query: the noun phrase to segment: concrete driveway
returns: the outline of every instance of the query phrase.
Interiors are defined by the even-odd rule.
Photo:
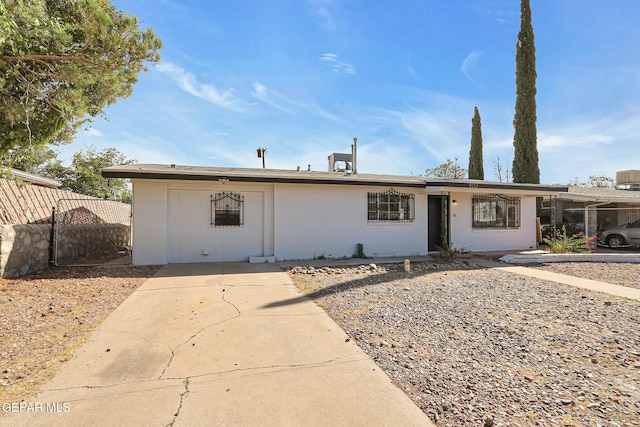
[[[326,314],[309,299],[303,298],[285,273],[272,264],[223,263],[167,265],[131,295],[95,332],[36,397],[12,409],[0,419],[0,426],[78,426],[95,425],[99,426],[292,425],[388,425],[419,426],[431,425],[430,421],[346,335]]]

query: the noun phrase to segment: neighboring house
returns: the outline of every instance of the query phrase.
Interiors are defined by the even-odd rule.
[[[74,204],[62,205],[63,210],[60,214],[65,223],[86,223],[91,215],[94,223],[122,223],[129,225],[130,205],[112,201],[103,201],[97,198],[60,189],[62,184],[54,180],[15,169],[0,170],[0,225],[29,224],[51,224],[52,209],[60,204],[61,200],[74,200]],[[99,204],[93,203],[94,200],[100,200]],[[84,215],[78,212],[84,210]],[[81,201],[86,199],[86,203]]]
[[[536,197],[549,197],[568,190],[566,186],[504,183],[475,180],[448,180],[411,176],[396,176],[353,173],[355,168],[336,169],[329,166],[329,172],[137,164],[105,168],[101,173],[108,178],[130,178],[133,185],[133,264],[153,264],[250,260],[254,261],[352,257],[356,252],[357,244],[362,243],[366,256],[398,256],[425,255],[447,244],[454,248],[476,251],[515,250],[532,248],[537,246]]]
[[[52,208],[56,205],[57,199],[69,193],[59,189],[62,184],[57,181],[37,175],[14,169],[0,169],[0,225],[50,223]]]
[[[0,277],[15,277],[44,269],[53,262],[58,263],[84,262],[85,259],[94,262],[119,256],[119,248],[129,245],[130,240],[130,222],[131,206],[120,202],[104,200],[59,189],[62,184],[47,178],[13,169],[1,169],[0,174]],[[52,227],[52,214],[56,208],[56,228]]]

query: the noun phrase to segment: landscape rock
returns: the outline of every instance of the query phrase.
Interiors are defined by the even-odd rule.
[[[640,415],[640,371],[637,367],[640,347],[640,302],[592,292],[569,286],[492,269],[478,268],[471,259],[452,262],[412,263],[412,272],[408,274],[398,265],[346,267],[337,274],[291,275],[297,285],[307,291],[331,290],[316,294],[321,305],[344,330],[422,410],[441,426],[500,426],[557,425],[564,426],[601,425],[637,426]],[[640,276],[622,278],[618,265],[582,265],[582,275],[607,268],[616,269],[616,277],[631,282]]]

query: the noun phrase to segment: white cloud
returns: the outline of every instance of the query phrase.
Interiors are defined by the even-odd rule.
[[[253,83],[254,91],[252,94],[255,97],[260,98],[266,96],[267,91],[266,86],[258,82]]]
[[[304,103],[295,101],[287,97],[259,82],[254,82],[252,96],[257,99],[280,110],[293,115],[300,113],[301,111],[305,111],[322,118],[337,122],[343,121],[341,118],[324,109],[313,103]]]
[[[336,122],[342,122],[343,120],[342,118],[324,109],[313,103],[304,106],[306,109],[317,116]]]
[[[486,9],[486,14],[491,17],[497,22],[501,24],[512,23],[517,23],[518,18],[520,12],[519,5],[514,2],[510,0],[494,0],[489,3],[487,11]]]
[[[407,67],[407,71],[412,78],[417,84],[421,85],[421,82],[416,71],[415,70],[411,65],[412,64],[407,64],[406,69]]]
[[[349,74],[355,74],[355,67],[352,65],[338,60],[338,55],[331,53],[326,53],[320,56],[320,60],[333,69],[334,72],[338,73],[343,72]]]
[[[499,148],[497,149],[508,147],[512,147],[513,145],[513,137],[511,136],[507,137],[503,137],[495,140],[489,141],[484,141],[485,137],[483,134],[483,148]]]
[[[565,134],[566,135],[556,134],[548,134],[542,132],[538,134],[538,151],[549,151],[569,148],[579,146],[585,148],[595,145],[612,143],[612,137],[605,135]]]
[[[468,100],[432,91],[421,91],[420,96],[427,102],[421,101],[420,108],[407,104],[407,109],[391,112],[397,123],[393,133],[403,132],[413,144],[423,148],[428,156],[427,160],[429,164],[424,166],[422,170],[428,167],[436,166],[449,158],[458,157],[460,161],[464,163],[469,150],[468,146],[470,139],[471,119],[473,115],[473,104]]]
[[[155,68],[162,73],[167,75],[173,79],[181,89],[192,95],[205,100],[211,103],[226,109],[234,111],[244,111],[241,101],[237,99],[233,93],[233,89],[220,90],[212,84],[199,83],[194,74],[187,72],[181,67],[175,64],[168,62],[158,64]]]
[[[415,147],[408,144],[391,144],[383,139],[375,139],[372,141],[358,141],[357,158],[357,170],[361,173],[388,174],[415,175],[424,173],[428,166],[413,161],[417,156],[415,152]],[[413,160],[408,162],[409,159]]]
[[[333,5],[331,0],[310,0],[310,5],[312,14],[317,17],[319,21],[321,26],[325,28],[327,31],[331,31],[335,30],[335,25],[333,16],[330,9]]]
[[[89,136],[97,137],[101,137],[104,136],[103,132],[97,129],[92,127],[89,127],[85,129],[85,134]]]
[[[462,127],[455,123],[455,119],[444,114],[441,114],[435,111],[410,111],[397,113],[401,124],[410,135],[429,153],[431,158],[439,162],[443,161],[449,157],[454,157],[459,154],[452,154],[462,137],[461,132]]]
[[[60,145],[60,153],[58,157],[66,165],[70,165],[74,154],[81,151],[85,151],[90,147],[99,152],[108,148],[114,148],[121,153],[128,159],[132,159],[142,163],[159,163],[163,164],[178,163],[188,163],[184,158],[180,161],[180,156],[185,150],[173,150],[170,143],[163,138],[143,133],[136,134],[126,131],[121,131],[113,134],[103,134],[103,136],[98,142],[93,138],[91,134],[87,132],[79,133],[71,144]],[[107,126],[102,119],[98,119],[103,122],[101,126]]]
[[[472,83],[476,86],[478,86],[477,82],[473,79],[472,74],[476,69],[479,58],[482,56],[483,52],[475,50],[469,54],[463,61],[460,69],[463,75]]]
[[[252,92],[252,96],[257,99],[282,111],[286,112],[290,114],[294,114],[293,111],[276,102],[271,98],[275,97],[289,104],[294,104],[294,103],[278,93],[268,88],[264,85],[259,82],[255,82],[253,85],[254,91]]]
[[[577,177],[584,179],[591,175],[603,175],[615,177],[616,171],[627,169],[637,169],[640,162],[640,156],[636,150],[629,148],[637,146],[637,142],[640,138],[640,116],[636,107],[628,108],[622,108],[610,114],[604,114],[599,117],[573,116],[567,124],[548,127],[544,126],[542,131],[538,132],[538,145],[540,157],[540,166],[542,175],[550,177],[546,181],[566,183]]]

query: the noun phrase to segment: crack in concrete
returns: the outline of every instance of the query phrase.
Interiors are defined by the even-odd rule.
[[[223,291],[222,297],[222,301],[230,305],[236,310],[237,314],[238,315],[234,317],[238,317],[242,314],[241,312],[237,307],[236,305],[226,299],[226,288],[224,288]],[[232,289],[234,285],[230,285],[228,289]]]
[[[235,368],[227,370],[210,372],[194,375],[190,375],[189,378],[201,378],[210,376],[240,372],[247,372],[273,369],[281,371],[312,368],[328,365],[334,363],[350,363],[369,359],[365,354],[354,353],[316,362],[294,364],[279,364],[241,368]],[[178,380],[183,378],[176,378],[168,377],[163,380]],[[264,373],[269,373],[274,371],[268,371]],[[350,358],[352,360],[346,360]]]
[[[167,363],[163,369],[161,373],[158,378],[158,380],[162,379],[162,377],[171,364],[175,356],[175,352],[172,348],[171,350],[171,355],[168,362]]]
[[[217,322],[212,323],[202,328],[194,333],[189,338],[172,349],[172,355],[167,363],[164,368],[158,379],[162,379],[162,378],[165,373],[170,367],[174,359],[175,353],[179,348],[185,345],[206,330],[212,327],[222,324],[226,322],[237,318],[242,315],[241,311],[238,309],[236,305],[229,301],[225,299],[225,294],[227,290],[233,288],[233,285],[223,287],[222,292],[222,301],[231,306],[235,309],[236,313],[235,315],[222,320]]]
[[[80,389],[106,389],[131,384],[155,383],[159,381],[169,381],[184,380],[237,372],[245,372],[274,369],[303,369],[324,366],[333,363],[349,363],[369,359],[365,354],[352,353],[321,361],[295,364],[279,364],[241,368],[235,368],[227,370],[217,371],[213,371],[201,374],[193,375],[186,377],[171,377],[152,379],[134,380],[102,385],[85,385],[69,387],[48,389],[45,391],[66,391]],[[144,391],[160,389],[168,387],[174,387],[174,385],[168,385],[166,386],[153,388],[142,390],[129,391],[121,394],[134,393]],[[80,400],[87,400],[93,398],[77,399]]]
[[[184,387],[184,391],[180,395],[180,400],[179,405],[175,413],[174,414],[172,421],[165,426],[168,427],[173,427],[179,415],[183,405],[184,401],[187,397],[189,393],[189,377],[188,377],[183,380]]]
[[[207,325],[193,334],[186,340],[173,348],[165,343],[154,341],[131,331],[122,331],[138,337],[145,341],[165,345],[171,352],[171,356],[157,379],[150,379],[126,381],[104,385],[87,385],[63,388],[49,389],[49,391],[64,391],[78,389],[105,389],[117,387],[123,385],[139,383],[155,383],[159,381],[172,381],[183,380],[184,390],[180,395],[180,401],[172,420],[166,426],[173,427],[182,408],[184,401],[190,392],[189,387],[190,379],[240,372],[254,372],[264,370],[263,374],[289,370],[304,369],[324,366],[334,363],[352,363],[368,359],[364,354],[353,353],[317,362],[290,364],[279,364],[215,371],[184,377],[163,377],[172,364],[179,348],[185,345],[207,329],[224,323],[237,318],[243,315],[240,309],[231,301],[226,298],[226,292],[235,286],[221,283],[216,285],[194,286],[199,288],[206,287],[217,287],[222,286],[222,301],[232,307],[236,311],[235,315],[214,323]],[[123,392],[118,394],[129,394],[173,387],[177,385],[167,385],[140,390]],[[292,315],[261,315],[266,317],[291,316],[315,316],[319,313],[303,313]],[[100,397],[76,399],[78,401],[95,399]]]
[[[48,392],[68,391],[81,389],[92,390],[108,389],[124,385],[136,384],[153,383],[160,381],[169,382],[179,380],[184,378],[172,378],[170,379],[164,379],[160,380],[156,379],[139,380],[125,381],[117,383],[102,385],[87,385],[59,388],[54,388],[42,390]],[[108,396],[116,396],[139,393],[156,390],[159,390],[176,387],[178,385],[170,384],[169,385],[165,385],[141,389],[139,390],[131,390],[113,394]],[[94,397],[86,397],[64,401],[72,402],[76,402],[103,398],[104,396],[96,396]]]

